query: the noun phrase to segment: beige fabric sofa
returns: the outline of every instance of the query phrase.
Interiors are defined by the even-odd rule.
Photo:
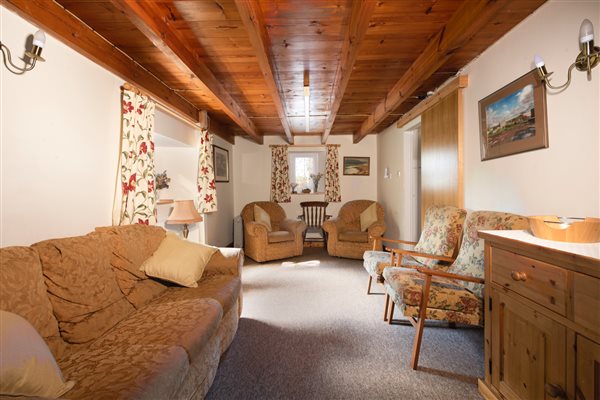
[[[101,228],[85,236],[44,241],[29,247],[9,247],[0,249],[0,308],[20,315],[29,321],[45,340],[56,359],[65,378],[76,382],[74,387],[62,397],[70,399],[202,399],[213,382],[221,356],[231,343],[236,332],[241,311],[241,271],[244,253],[239,249],[220,249],[211,257],[197,288],[184,288],[149,278],[138,268],[157,249],[165,235],[163,228],[140,225],[126,226]]]
[[[355,200],[347,203],[342,206],[337,217],[327,221],[323,224],[323,228],[327,233],[328,238],[327,243],[328,255],[362,260],[364,252],[368,250],[381,250],[381,240],[374,249],[374,238],[380,237],[384,234],[386,227],[384,221],[384,211],[380,204],[370,200]],[[367,231],[362,232],[360,229],[360,214],[374,203],[376,203],[377,213],[377,221],[368,227]]]
[[[274,202],[268,202],[262,201],[247,204],[243,209],[241,213],[244,226],[244,248],[245,254],[255,261],[262,262],[302,255],[303,249],[303,233],[306,228],[304,221],[287,219],[285,212],[281,206]],[[261,223],[255,222],[254,211],[254,205],[257,205],[268,213],[271,221],[272,230],[269,232],[266,226]]]

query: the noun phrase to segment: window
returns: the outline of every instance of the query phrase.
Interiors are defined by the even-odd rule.
[[[288,155],[289,161],[290,184],[298,184],[295,188],[295,193],[302,193],[302,190],[309,189],[311,193],[315,193],[314,183],[310,175],[320,173],[324,176],[319,180],[316,192],[319,193],[324,193],[324,181],[325,163],[326,155],[324,150],[319,150],[315,151],[289,151]]]

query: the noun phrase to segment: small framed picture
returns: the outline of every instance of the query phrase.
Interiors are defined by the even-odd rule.
[[[479,101],[481,156],[482,161],[548,147],[548,141],[545,84],[540,80],[537,70],[533,70]]]
[[[213,145],[213,156],[215,179],[216,182],[229,182],[229,155],[228,150],[222,148],[218,146]]]
[[[343,175],[365,176],[369,176],[370,172],[370,157],[359,157],[352,156],[348,157],[343,157]]]

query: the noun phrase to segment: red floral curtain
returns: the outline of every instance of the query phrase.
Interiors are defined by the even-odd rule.
[[[332,145],[327,145],[326,148],[327,152],[326,161],[325,184],[325,196],[324,200],[328,202],[340,202],[341,200],[340,182],[339,173],[339,163],[338,146]]]
[[[198,192],[198,212],[203,213],[213,212],[217,211],[217,197],[214,173],[213,154],[213,148],[212,143],[213,139],[213,135],[206,130],[202,130],[201,135],[200,142],[198,166],[197,184]]]
[[[121,96],[122,100],[121,119],[121,146],[118,173],[118,182],[113,210],[113,225],[142,224],[156,224],[155,208],[154,142],[152,136],[154,121],[155,103],[146,96],[138,94],[130,90],[123,89]]]
[[[286,145],[275,145],[271,147],[272,155],[271,193],[271,201],[283,203],[287,202],[291,202],[291,190],[289,176],[288,149]]]

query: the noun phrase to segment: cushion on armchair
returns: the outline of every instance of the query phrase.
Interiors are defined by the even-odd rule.
[[[254,207],[254,218],[255,222],[260,223],[266,226],[268,232],[271,232],[272,230],[271,220],[269,214],[262,208],[255,204]]]
[[[346,231],[344,232],[340,232],[338,235],[338,239],[341,241],[359,243],[368,243],[368,232]]]
[[[360,228],[363,232],[367,231],[370,226],[374,223],[378,221],[376,203],[373,203],[363,211],[360,215]]]
[[[268,243],[278,243],[282,242],[293,241],[294,240],[294,236],[291,232],[287,231],[275,231],[273,232],[269,232],[267,236],[268,236]]]

